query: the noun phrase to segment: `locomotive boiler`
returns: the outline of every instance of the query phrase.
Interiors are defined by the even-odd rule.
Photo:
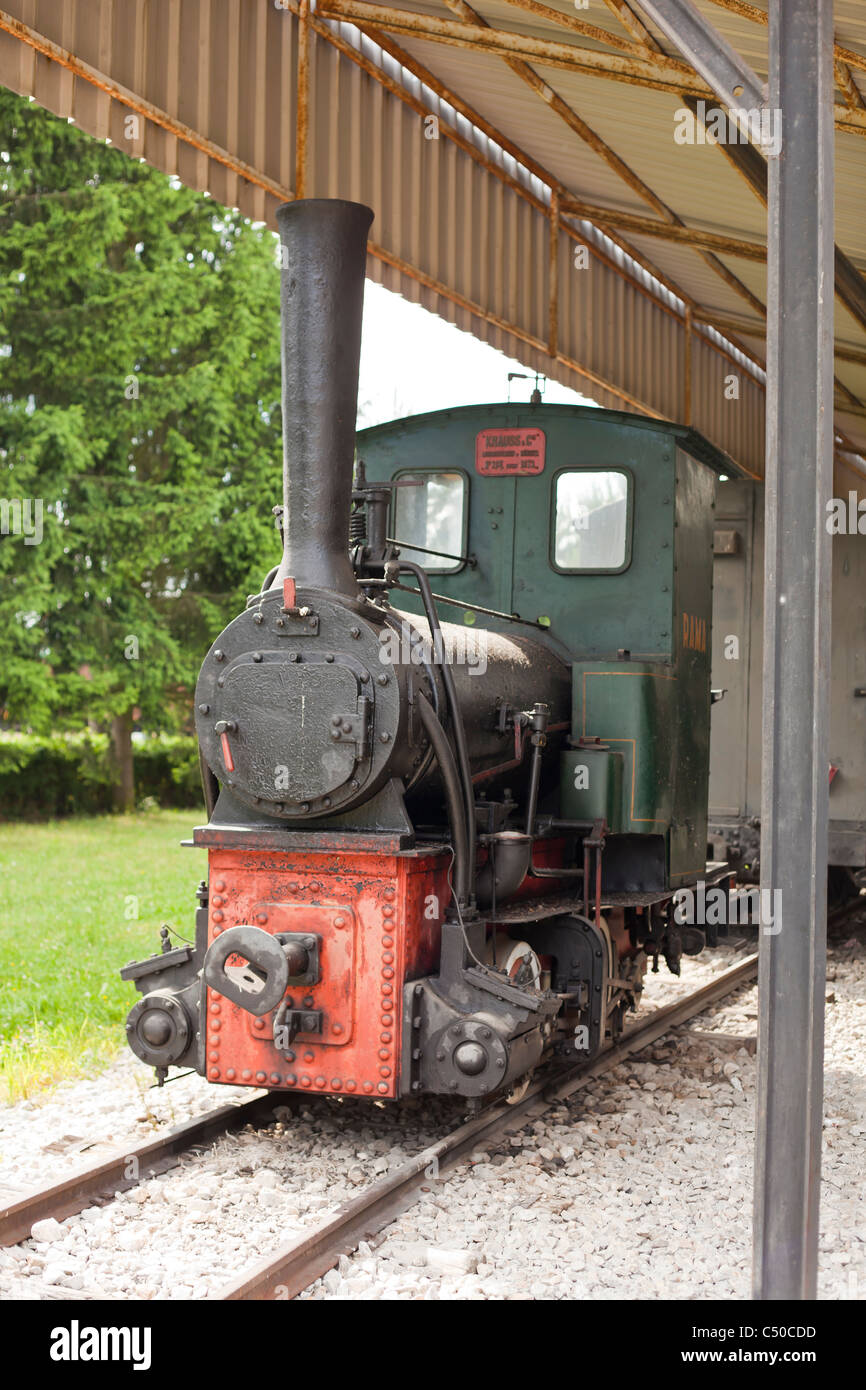
[[[193,944],[171,945],[121,971],[141,992],[126,1024],[130,1047],[163,1078],[171,1066],[191,1066],[214,1082],[391,1099],[436,1092],[468,1098],[520,1094],[541,1057],[556,1051],[596,1053],[637,1000],[647,959],[678,969],[681,954],[701,949],[704,933],[677,925],[670,906],[675,889],[705,878],[713,474],[720,461],[694,432],[609,411],[560,412],[556,407],[471,407],[366,431],[356,457],[355,431],[368,208],[341,201],[309,200],[280,208],[283,456],[282,557],[205,656],[194,697],[208,820],[192,837],[207,853]]]

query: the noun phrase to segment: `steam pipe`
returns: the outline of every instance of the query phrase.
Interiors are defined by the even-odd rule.
[[[422,725],[431,743],[441,771],[445,792],[454,849],[454,892],[460,906],[466,906],[472,881],[468,878],[467,839],[462,788],[453,754],[443,729],[432,707],[423,694],[419,690],[415,696]]]
[[[281,337],[283,453],[283,555],[272,588],[291,576],[299,587],[323,588],[354,596],[358,592],[348,550],[367,236],[374,214],[366,206],[345,201],[315,199],[283,204],[276,213],[281,239]]]
[[[438,615],[427,575],[423,568],[412,562],[400,560],[399,571],[413,574],[417,581],[434,645],[433,651],[442,651],[443,657],[441,671],[451,717],[457,764],[464,795],[465,809],[467,861],[467,879],[470,893],[474,892],[476,852],[476,834],[475,797],[469,756],[464,725],[453,676],[445,649]]]

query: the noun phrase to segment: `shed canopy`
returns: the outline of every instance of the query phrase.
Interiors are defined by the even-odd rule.
[[[598,403],[691,424],[753,476],[763,476],[767,158],[775,157],[785,124],[774,112],[746,111],[737,124],[637,0],[440,0],[377,5],[361,0],[12,0],[0,8],[0,82],[213,197],[275,227],[276,206],[293,197],[342,197],[368,203],[375,211],[369,261],[370,276]],[[835,383],[837,470],[853,485],[866,476],[866,235],[866,7],[858,0],[836,0],[836,264]],[[764,83],[767,76],[767,0],[697,0],[696,7]]]

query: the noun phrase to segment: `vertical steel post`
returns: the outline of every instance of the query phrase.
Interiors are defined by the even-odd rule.
[[[833,0],[771,0],[769,20],[769,111],[781,120],[781,156],[769,159],[766,539],[765,568],[761,889],[766,905],[760,943],[758,1074],[755,1180],[754,1295],[764,1299],[805,1299],[816,1295],[819,1193],[822,1120],[828,806],[828,684],[830,660],[830,537],[826,527],[826,504],[832,493],[833,139]],[[777,890],[775,921],[766,920]]]

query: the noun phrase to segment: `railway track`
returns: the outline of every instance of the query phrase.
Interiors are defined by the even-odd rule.
[[[295,1297],[365,1240],[381,1231],[411,1205],[423,1189],[456,1165],[471,1149],[523,1128],[550,1108],[669,1031],[756,977],[759,957],[754,953],[690,995],[657,1010],[625,1032],[618,1041],[589,1062],[573,1064],[535,1080],[517,1104],[493,1104],[343,1205],[335,1214],[298,1239],[292,1241],[211,1296],[223,1300],[289,1299]]]
[[[28,1237],[34,1222],[50,1217],[61,1220],[104,1198],[129,1189],[177,1164],[183,1154],[269,1113],[275,1104],[272,1094],[256,1091],[249,1100],[219,1108],[175,1127],[159,1137],[137,1146],[128,1146],[101,1157],[98,1163],[83,1167],[62,1181],[38,1190],[0,1209],[0,1246],[14,1245]],[[295,1097],[289,1095],[279,1103],[291,1105]]]
[[[494,1103],[366,1188],[318,1225],[282,1246],[232,1282],[208,1295],[217,1301],[291,1299],[313,1283],[360,1243],[379,1233],[416,1200],[422,1190],[451,1170],[474,1148],[522,1129],[552,1106],[757,976],[757,955],[751,955],[698,990],[649,1014],[590,1062],[577,1062],[537,1077],[517,1104]],[[188,1122],[147,1143],[117,1151],[59,1183],[34,1192],[0,1210],[0,1245],[12,1245],[27,1238],[34,1222],[47,1217],[62,1219],[174,1166],[185,1153],[247,1123],[263,1119],[275,1105],[275,1096],[259,1092],[246,1101],[225,1107]],[[311,1099],[280,1094],[280,1105]]]

